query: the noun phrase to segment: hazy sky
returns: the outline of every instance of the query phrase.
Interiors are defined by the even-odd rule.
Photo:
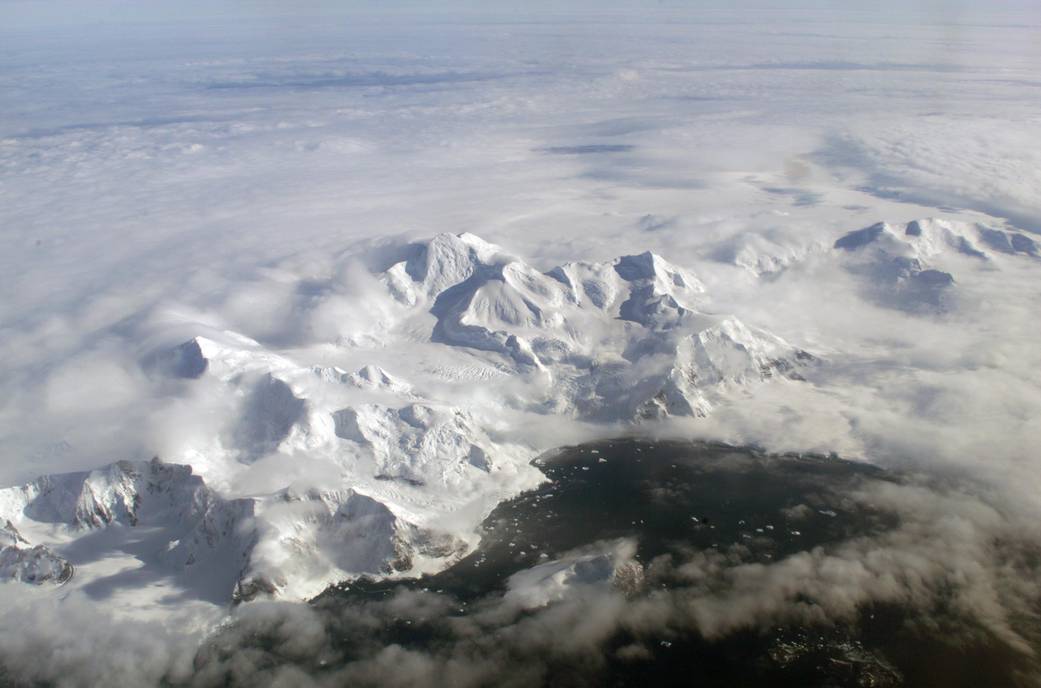
[[[290,4],[268,0],[204,2],[197,0],[173,3],[157,1],[99,0],[80,2],[73,0],[0,0],[0,9],[6,26],[32,25],[37,26],[118,22],[161,22],[211,19],[223,17],[286,17],[311,15],[402,14],[438,15],[451,14],[502,14],[537,19],[574,12],[591,13],[622,11],[699,13],[738,10],[793,10],[823,13],[840,12],[878,20],[905,20],[910,17],[940,23],[984,20],[1001,15],[1007,20],[1028,22],[1039,18],[1039,7],[1030,0],[1000,0],[984,3],[967,0],[914,0],[907,2],[888,0],[866,2],[838,0],[572,0],[565,2],[530,0],[525,2],[461,0],[430,2],[415,0],[304,0]]]

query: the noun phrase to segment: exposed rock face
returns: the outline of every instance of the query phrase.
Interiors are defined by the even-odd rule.
[[[18,581],[37,585],[50,584],[60,585],[68,581],[73,576],[73,567],[68,561],[59,556],[43,545],[31,546],[28,540],[24,538],[11,521],[7,520],[0,530],[0,581]]]
[[[44,476],[26,485],[0,490],[0,518],[6,519],[9,527],[4,529],[21,541],[4,549],[3,566],[11,577],[32,582],[47,580],[62,582],[72,575],[71,565],[48,547],[40,546],[26,549],[15,524],[47,524],[63,527],[71,533],[115,527],[145,527],[162,533],[167,546],[153,555],[157,561],[178,571],[197,570],[204,576],[214,574],[216,569],[233,580],[247,563],[254,537],[249,528],[253,512],[253,500],[225,500],[210,490],[189,466],[165,464],[156,459],[149,462],[117,462],[93,471]],[[237,568],[228,572],[229,561],[237,562]]]
[[[262,596],[294,595],[304,571],[325,568],[330,581],[361,574],[386,574],[410,570],[418,558],[451,560],[464,552],[467,544],[450,534],[411,523],[378,499],[354,490],[311,492],[301,495],[286,490],[265,500],[227,500],[218,496],[185,466],[152,462],[119,462],[94,471],[46,476],[21,487],[0,490],[6,526],[0,531],[0,580],[16,580],[31,583],[63,583],[72,576],[72,565],[45,545],[30,546],[13,522],[62,525],[71,533],[109,528],[144,528],[159,535],[155,541],[167,544],[155,552],[156,563],[176,573],[190,572],[227,579],[226,599],[244,601]],[[416,425],[431,422],[421,409],[403,409],[403,415]],[[299,505],[305,508],[279,513],[278,505]]]
[[[0,547],[0,581],[16,581],[38,585],[50,584],[61,585],[73,577],[73,567],[69,562],[42,545],[29,548],[14,546]]]

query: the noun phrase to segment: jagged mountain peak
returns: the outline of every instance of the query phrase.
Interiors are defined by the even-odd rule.
[[[94,529],[116,524],[136,527],[142,516],[142,507],[153,513],[167,495],[165,506],[177,509],[179,497],[203,488],[202,479],[192,473],[191,466],[163,463],[156,458],[150,461],[118,461],[90,471],[45,475],[25,485],[0,490],[0,516],[15,524],[24,519],[33,521],[63,525],[73,529]]]
[[[180,576],[196,575],[208,585],[224,583],[224,598],[230,597],[234,582],[247,563],[254,539],[250,529],[255,503],[248,499],[226,500],[213,492],[189,465],[167,464],[155,458],[150,461],[118,461],[95,470],[42,476],[24,486],[0,489],[0,517],[18,525],[62,528],[70,535],[104,529],[140,529],[145,542],[154,543],[142,549],[142,555]],[[30,549],[21,548],[0,558],[0,570],[7,566],[10,575],[62,582],[72,574],[63,558],[49,549],[37,547]],[[136,552],[141,544],[133,544]]]
[[[596,386],[612,385],[603,378],[621,374],[612,365],[592,373],[588,368],[605,355],[604,347],[616,347],[621,366],[637,366],[637,359],[661,355],[663,345],[687,333],[700,333],[712,319],[699,310],[706,288],[695,275],[650,250],[602,262],[568,262],[543,273],[492,245],[472,237],[466,241],[455,235],[439,235],[426,244],[426,251],[413,257],[443,267],[436,273],[444,289],[423,297],[431,273],[412,270],[393,275],[394,267],[383,276],[391,290],[407,307],[423,308],[436,319],[430,338],[435,342],[501,355],[517,372],[549,379],[597,377]],[[573,402],[551,401],[548,407],[570,406],[587,415],[582,409],[591,409],[594,417],[602,415],[600,392],[578,392]],[[670,413],[698,415],[708,407],[694,391],[694,404],[672,403]],[[722,379],[751,379],[758,376],[728,374],[725,364],[719,372],[704,377],[709,386]],[[736,347],[749,345],[753,339],[733,325],[720,325],[734,331],[728,340]],[[621,395],[627,399],[650,388],[644,381],[637,381]],[[791,367],[797,367],[793,347],[787,347],[787,354],[777,354],[777,359],[792,359]],[[565,384],[564,390],[574,390],[588,383]],[[626,411],[639,415],[633,403],[625,403]],[[767,365],[764,361],[755,360],[753,367]],[[401,283],[402,274],[412,281]],[[669,355],[677,355],[674,344]]]
[[[392,295],[409,308],[424,305],[437,320],[432,335],[434,341],[502,354],[525,371],[543,373],[550,362],[584,352],[589,345],[583,334],[593,319],[619,319],[637,323],[655,331],[679,326],[705,289],[693,274],[648,251],[600,263],[571,262],[542,273],[491,244],[472,237],[465,241],[456,235],[438,235],[412,257],[411,262],[422,261],[423,270],[397,264],[381,275]]]

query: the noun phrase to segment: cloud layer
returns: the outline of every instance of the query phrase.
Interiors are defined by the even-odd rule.
[[[151,353],[205,332],[236,331],[309,366],[374,355],[414,363],[416,349],[372,338],[392,306],[377,277],[411,240],[446,232],[476,232],[544,270],[577,256],[596,261],[652,250],[696,274],[711,296],[704,309],[737,315],[825,359],[801,387],[758,387],[701,419],[645,428],[650,433],[720,439],[781,450],[829,452],[972,483],[981,500],[904,489],[861,496],[904,514],[904,525],[885,536],[762,566],[698,555],[649,567],[679,591],[637,601],[593,591],[598,617],[583,599],[527,617],[495,603],[464,623],[440,619],[447,600],[423,594],[366,610],[355,622],[332,621],[312,609],[286,605],[245,606],[224,650],[198,677],[203,682],[227,670],[247,682],[276,654],[281,664],[273,680],[296,685],[330,653],[336,630],[364,635],[404,608],[433,619],[444,645],[418,654],[389,644],[332,679],[397,677],[404,686],[436,667],[465,685],[512,661],[520,683],[546,668],[528,661],[562,625],[578,624],[571,651],[581,654],[620,629],[639,635],[638,622],[713,635],[746,623],[842,618],[862,602],[926,603],[943,584],[953,586],[950,603],[1011,645],[1025,642],[1012,618],[1036,599],[1017,547],[1041,510],[1041,468],[1035,446],[1041,423],[1041,355],[1035,341],[1039,262],[1025,257],[937,258],[955,278],[948,310],[910,313],[874,299],[831,248],[837,237],[876,223],[934,217],[1030,232],[1040,228],[1036,101],[1039,29],[1033,6],[970,12],[960,3],[885,16],[849,9],[590,11],[524,16],[340,13],[318,5],[291,20],[266,13],[196,22],[141,10],[140,24],[98,23],[70,32],[45,6],[3,2],[0,145],[0,485],[152,455],[191,464],[231,496],[251,497],[328,481],[335,472],[328,462],[256,461],[223,482],[210,442],[238,400],[210,381],[172,381],[141,365]],[[190,680],[193,645],[221,609],[200,609],[186,639],[169,613],[184,601],[175,585],[169,599],[122,597],[104,604],[84,596],[3,594],[0,646],[11,672],[72,685]],[[618,430],[505,411],[484,429],[497,441],[543,449]],[[526,393],[524,384],[475,367],[465,392],[447,382],[437,390],[474,411]],[[236,650],[241,628],[270,633],[268,650]],[[511,636],[517,654],[506,657],[473,629]],[[794,601],[802,593],[824,601],[811,611]]]

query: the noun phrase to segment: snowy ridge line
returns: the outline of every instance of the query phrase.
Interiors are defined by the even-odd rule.
[[[476,526],[495,505],[544,479],[531,460],[548,448],[532,437],[521,442],[505,417],[562,417],[574,422],[641,424],[672,417],[703,418],[739,390],[743,395],[763,383],[804,384],[802,372],[819,362],[815,356],[735,317],[705,311],[706,288],[694,274],[650,252],[600,263],[570,262],[544,273],[473,234],[440,234],[425,242],[402,247],[395,262],[372,275],[384,293],[371,297],[381,313],[335,342],[319,341],[316,349],[275,350],[243,334],[200,325],[190,339],[153,346],[139,362],[149,377],[179,399],[203,402],[213,411],[213,423],[163,461],[117,462],[93,471],[43,477],[24,486],[0,490],[0,517],[52,550],[36,557],[42,577],[60,578],[61,557],[90,534],[103,530],[133,565],[162,573],[187,592],[216,601],[246,601],[257,597],[310,598],[332,583],[361,575],[401,577],[443,568],[476,545]],[[4,578],[26,579],[25,563],[4,568]],[[192,331],[193,323],[166,317],[170,332]],[[263,487],[243,487],[243,476],[264,475]],[[489,389],[473,390],[473,380],[497,380]],[[142,545],[132,535],[144,528],[150,535]],[[308,306],[322,308],[323,291]],[[461,374],[484,369],[496,375]]]

